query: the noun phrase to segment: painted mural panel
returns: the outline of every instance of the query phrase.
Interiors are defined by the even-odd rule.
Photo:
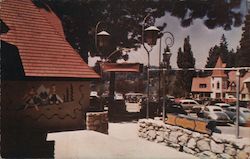
[[[85,116],[87,108],[89,105],[89,82],[67,81],[11,81],[7,82],[3,82],[3,91],[2,98],[3,106],[2,113],[6,122],[10,125],[17,125],[9,123],[18,123],[27,127],[44,130],[51,132],[58,131],[81,129],[85,129]]]

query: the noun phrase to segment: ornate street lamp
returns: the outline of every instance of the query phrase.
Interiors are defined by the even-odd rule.
[[[109,33],[105,31],[103,31],[99,32],[96,36],[97,36],[97,44],[98,48],[107,48],[109,46],[110,38],[110,34]]]
[[[97,33],[98,31],[99,25],[103,22],[99,21],[96,25],[95,30],[95,45],[98,52],[100,52],[100,50],[98,49],[104,50],[108,48],[110,41],[110,34],[107,32],[103,30],[101,32]]]
[[[153,26],[147,27],[144,31],[145,25],[147,18],[151,16],[150,12],[143,20],[142,29],[142,44],[147,53],[148,57],[147,79],[147,99],[146,114],[146,118],[149,118],[149,97],[150,91],[149,93],[150,79],[149,75],[150,63],[150,51],[152,51],[152,47],[157,44],[156,43],[158,37],[159,29],[157,27]],[[150,50],[144,45],[145,41],[151,48]]]
[[[167,46],[164,50],[163,57],[163,65],[164,63],[163,68],[164,66],[167,70],[168,71],[170,67],[170,60],[172,53],[171,54],[168,44]],[[165,113],[165,108],[166,102],[165,104],[166,100],[165,102],[166,98],[165,87],[165,70],[163,70],[163,79],[164,77],[163,84],[163,110],[162,114],[164,124],[165,122],[165,117],[166,111]]]
[[[145,39],[144,43],[145,42],[152,47],[152,46],[156,45],[157,39],[159,35],[160,30],[156,27],[155,26],[151,26],[147,28],[146,28],[144,32],[145,32]]]
[[[169,68],[170,66],[169,67],[170,63],[170,59],[172,54],[170,51],[169,46],[168,46],[164,49],[163,58],[164,67]]]

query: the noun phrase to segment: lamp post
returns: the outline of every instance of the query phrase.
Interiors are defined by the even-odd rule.
[[[151,16],[150,12],[143,20],[142,29],[142,42],[141,42],[143,46],[147,53],[148,58],[148,62],[147,67],[148,65],[147,72],[147,97],[146,114],[146,118],[149,118],[149,96],[150,92],[149,91],[150,79],[149,75],[150,63],[150,52],[152,51],[152,47],[157,44],[156,43],[156,42],[158,35],[159,31],[160,31],[157,27],[153,26],[151,26],[145,29],[145,25],[147,18]],[[145,45],[145,41],[151,48],[150,51]]]
[[[166,32],[161,32],[160,39],[159,54],[159,67],[161,67],[161,57],[162,51],[161,53],[162,42],[162,38],[164,35],[165,41],[165,45],[167,46],[166,50],[167,48],[169,51],[169,47],[172,47],[174,43],[174,37],[172,33],[168,31],[164,31]],[[159,89],[158,94],[159,94],[158,96],[158,100],[159,102],[157,103],[160,103],[161,85],[161,71],[159,71],[158,77],[159,75],[159,80],[158,87],[159,85],[158,91]],[[164,55],[163,53],[163,64],[167,64],[165,63],[164,62],[166,62],[166,59],[165,59],[164,60]],[[158,113],[159,111],[159,105],[157,111]],[[162,94],[165,96],[165,93]],[[165,80],[165,76],[164,74],[164,78]],[[166,58],[166,56],[165,54],[165,58]]]
[[[97,52],[101,53],[101,54],[105,59],[106,62],[108,57],[104,55],[108,55],[105,53],[107,53],[110,42],[110,34],[107,32],[103,30],[102,31],[98,33],[98,31],[99,25],[103,22],[99,21],[96,26],[95,29],[95,44],[97,51]],[[110,75],[109,90],[109,104],[113,105],[114,95],[114,85],[115,75],[112,71]],[[109,112],[112,112],[112,106],[110,106]]]
[[[239,101],[240,89],[239,91],[240,87],[240,72],[238,69],[236,72],[236,99],[237,97],[236,106],[236,126],[235,124],[236,128],[236,138],[239,138],[239,108],[240,110],[239,105]]]
[[[169,70],[170,66],[170,59],[172,54],[171,53],[168,44],[165,50],[164,48],[163,59],[163,65],[164,69],[166,66],[167,71]],[[165,99],[166,101],[165,84],[165,70],[163,70],[163,79],[164,77],[163,82],[163,109],[162,107],[163,111],[162,109],[163,112],[162,117],[163,115],[162,119],[163,117],[163,121],[165,124],[165,113],[166,115],[165,108],[166,103]]]

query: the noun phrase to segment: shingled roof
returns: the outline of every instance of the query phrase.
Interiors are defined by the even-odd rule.
[[[211,87],[211,77],[196,77],[194,78],[193,78],[192,82],[192,86],[191,91],[194,92],[212,92]],[[205,87],[200,87],[201,84],[205,85]]]
[[[51,11],[47,11],[34,5],[31,0],[3,0],[1,3],[0,17],[7,26],[8,26],[9,30],[6,34],[2,34],[0,38],[4,41],[16,46],[18,49],[25,75],[29,77],[51,77],[96,78],[100,78],[83,60],[80,56],[70,45],[65,39],[63,29],[60,21],[58,17]]]

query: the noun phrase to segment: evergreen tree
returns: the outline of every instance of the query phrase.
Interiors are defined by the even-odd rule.
[[[240,46],[241,46],[239,50],[237,52],[237,64],[235,65],[240,66],[244,66],[249,67],[250,65],[250,14],[246,16],[245,25],[245,27],[243,27],[244,32],[243,32],[241,41],[240,42]]]
[[[223,34],[220,41],[220,45],[219,46],[215,45],[214,47],[210,48],[209,53],[207,60],[207,62],[205,66],[207,68],[214,68],[216,64],[218,57],[220,56],[223,62],[227,64],[227,67],[234,67],[235,65],[235,55],[234,50],[229,51],[228,48],[228,44],[225,35]],[[210,72],[211,74],[211,71]]]
[[[215,45],[214,47],[210,48],[209,53],[209,57],[208,55],[206,66],[204,67],[208,68],[212,68],[215,67],[216,62],[218,58],[220,55],[220,51],[219,46]]]
[[[183,59],[182,57],[183,53],[181,47],[178,49],[177,58],[177,65],[180,69],[182,67]]]
[[[193,68],[195,67],[195,58],[193,57],[193,53],[191,47],[190,41],[190,37],[188,36],[184,39],[183,52],[181,48],[179,48],[178,53],[177,59],[177,63],[178,67],[183,69],[185,70],[180,71],[177,74],[176,84],[175,84],[177,88],[183,90],[181,96],[187,96],[191,91],[192,82],[192,78],[194,77],[195,72],[193,71],[186,70],[184,69]]]

